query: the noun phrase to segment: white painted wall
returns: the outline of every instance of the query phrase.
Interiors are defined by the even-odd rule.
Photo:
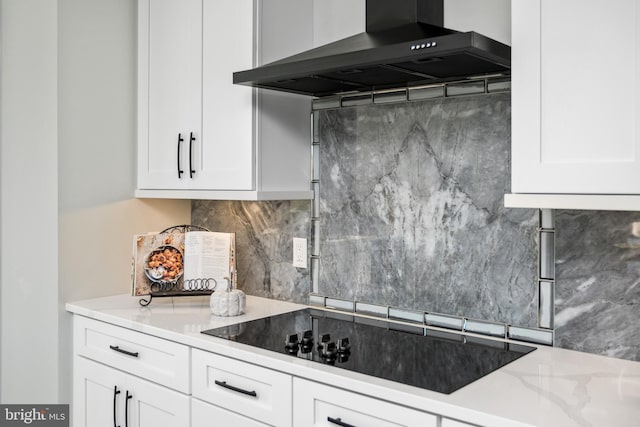
[[[130,286],[132,235],[190,221],[190,201],[138,200],[132,198],[135,185],[136,0],[0,0],[2,58],[0,73],[0,163],[0,401],[4,403],[70,403],[71,397],[71,321],[63,306],[66,301],[129,292]]]
[[[37,0],[3,0],[0,4],[0,25],[2,48],[0,79],[0,198],[1,217],[0,228],[0,399],[3,403],[48,402],[57,400],[58,388],[58,272],[57,253],[58,231],[57,172],[57,5],[55,1]]]
[[[444,0],[444,27],[464,32],[474,31],[506,44],[511,45],[511,0]]]
[[[341,39],[365,31],[366,16],[365,9],[366,0],[313,0],[313,46],[318,47]]]

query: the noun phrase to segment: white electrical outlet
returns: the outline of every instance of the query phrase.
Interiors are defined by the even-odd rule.
[[[299,268],[307,268],[307,238],[293,238],[293,266]]]

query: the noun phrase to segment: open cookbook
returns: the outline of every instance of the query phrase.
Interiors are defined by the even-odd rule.
[[[153,292],[177,292],[182,291],[214,289],[215,285],[224,286],[226,277],[235,279],[235,233],[230,233],[203,231],[182,231],[175,228],[164,232],[135,235],[133,241],[132,295],[136,296],[147,295]]]

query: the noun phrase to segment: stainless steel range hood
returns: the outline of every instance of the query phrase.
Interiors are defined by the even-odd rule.
[[[430,84],[496,74],[510,75],[510,47],[475,32],[460,32],[443,28],[443,0],[366,0],[366,32],[277,61],[249,70],[233,73],[233,83],[318,97],[347,92],[367,91]]]

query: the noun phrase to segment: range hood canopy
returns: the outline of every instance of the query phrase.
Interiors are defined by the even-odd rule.
[[[511,47],[474,32],[458,32],[443,27],[443,0],[366,0],[366,32],[362,33],[249,70],[233,73],[233,83],[318,97],[348,92],[357,92],[431,84],[489,75],[510,75]]]

